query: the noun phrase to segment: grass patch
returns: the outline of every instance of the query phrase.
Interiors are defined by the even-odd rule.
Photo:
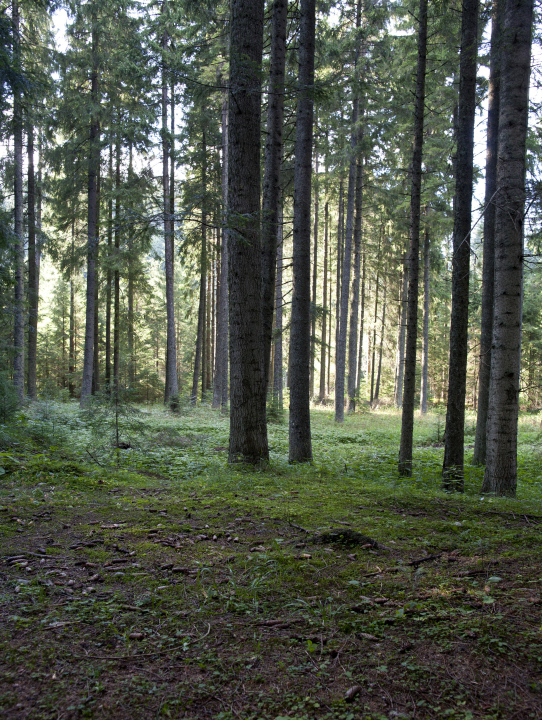
[[[9,718],[166,718],[379,720],[383,718],[453,718],[457,720],[542,717],[542,636],[540,632],[541,588],[539,418],[531,415],[520,419],[520,500],[480,498],[481,469],[467,465],[464,495],[447,495],[440,490],[442,417],[433,414],[416,422],[414,478],[399,478],[396,471],[400,416],[388,409],[346,418],[344,426],[336,426],[330,411],[313,410],[314,465],[308,467],[287,465],[287,424],[270,425],[271,464],[259,471],[227,465],[228,420],[204,407],[176,417],[160,409],[141,411],[142,424],[123,451],[93,444],[93,435],[74,406],[48,404],[47,418],[28,416],[15,428],[4,428],[3,482],[0,490],[1,706]],[[316,542],[330,529],[352,530],[377,542],[349,545]]]

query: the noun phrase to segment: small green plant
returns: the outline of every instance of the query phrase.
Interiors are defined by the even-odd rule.
[[[132,439],[137,434],[142,434],[145,429],[141,411],[131,402],[130,390],[121,388],[95,394],[90,401],[81,412],[81,419],[85,421],[90,430],[93,441],[103,441],[94,443],[86,450],[93,458],[97,452],[105,459],[113,453],[117,467],[121,465],[121,456],[120,451],[130,449],[132,445]]]
[[[6,424],[14,418],[18,407],[18,400],[16,392],[12,382],[7,373],[3,372],[0,375],[0,421],[2,424]]]

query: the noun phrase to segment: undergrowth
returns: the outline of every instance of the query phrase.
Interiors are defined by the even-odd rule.
[[[73,404],[48,401],[34,405],[10,424],[0,425],[0,599],[0,706],[9,718],[169,718],[375,720],[405,718],[454,718],[458,719],[542,718],[542,637],[540,633],[540,434],[540,417],[532,414],[520,419],[518,500],[479,496],[483,470],[469,465],[472,437],[468,433],[465,493],[452,496],[441,491],[442,416],[436,413],[416,420],[413,478],[400,478],[396,472],[400,419],[394,410],[369,411],[348,418],[337,427],[329,410],[312,410],[314,464],[290,466],[287,461],[288,424],[279,421],[269,426],[270,466],[257,470],[227,464],[228,418],[203,407],[172,414],[160,407],[143,407],[111,417],[101,408],[83,414]],[[345,528],[372,542],[351,547],[317,542],[330,528]]]

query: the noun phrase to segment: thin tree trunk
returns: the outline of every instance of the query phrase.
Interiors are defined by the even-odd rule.
[[[412,476],[412,460],[416,365],[418,305],[420,209],[421,199],[422,162],[426,67],[427,51],[427,0],[420,0],[418,17],[419,21],[417,70],[415,106],[413,156],[411,170],[410,238],[409,255],[409,271],[407,313],[407,330],[403,406],[398,470],[400,475]]]
[[[355,413],[356,400],[357,378],[358,323],[359,313],[360,280],[361,260],[362,218],[363,186],[363,157],[357,161],[356,176],[355,215],[354,233],[353,231],[354,247],[353,278],[351,293],[349,333],[347,392],[348,396],[348,413]],[[360,132],[359,143],[362,138]]]
[[[232,0],[231,7],[229,109],[228,160],[228,227],[229,265],[228,270],[230,338],[229,346],[231,374],[230,387],[230,421],[229,462],[244,462],[259,464],[269,460],[266,420],[266,373],[263,360],[262,263],[260,200],[260,128],[261,106],[261,70],[263,46],[264,0]]]
[[[36,225],[35,208],[36,194],[34,164],[34,127],[29,122],[27,137],[28,169],[28,183],[27,187],[28,201],[28,263],[29,267],[28,282],[29,321],[28,346],[27,394],[34,401],[37,397],[37,338],[39,287],[38,250],[36,246]]]
[[[338,318],[339,328],[339,333],[337,349],[335,389],[335,421],[344,422],[344,405],[345,387],[348,310],[352,256],[352,244],[356,175],[357,128],[359,100],[356,96],[353,104],[351,152],[347,197],[346,224],[344,239],[340,291],[340,309]]]
[[[428,386],[428,361],[429,339],[429,282],[430,260],[430,238],[429,229],[426,224],[424,238],[424,290],[423,319],[422,346],[421,375],[420,410],[422,415],[427,414]]]
[[[290,377],[289,462],[312,462],[312,455],[310,420],[310,364],[311,360],[310,343],[310,302],[311,298],[310,277],[310,235],[313,111],[314,62],[315,38],[315,0],[301,0],[300,6],[301,12],[299,39],[299,84],[296,126],[294,185],[293,264],[293,287],[290,338]]]
[[[404,263],[402,287],[399,314],[399,321],[396,365],[397,369],[396,376],[396,383],[394,403],[398,409],[402,408],[405,355],[405,346],[408,302],[408,288],[409,272],[407,259],[405,258]]]
[[[95,272],[96,276],[95,281],[94,319],[93,365],[92,394],[99,392],[100,388],[99,348],[99,258],[100,217],[100,205],[101,177],[100,168],[98,164],[97,177],[96,223],[96,265]]]
[[[92,108],[89,141],[88,198],[88,209],[87,270],[85,334],[83,370],[81,393],[81,406],[83,407],[88,403],[92,390],[94,350],[95,301],[97,239],[98,195],[98,175],[100,160],[100,127],[98,114],[99,90],[99,62],[98,53],[99,35],[97,18],[95,13],[92,18],[92,45],[91,52],[92,62],[90,103]]]
[[[502,37],[501,94],[500,99],[497,179],[498,197],[495,228],[495,295],[489,407],[487,427],[487,457],[482,492],[491,492],[497,495],[515,496],[517,481],[517,430],[519,407],[523,278],[523,236],[525,196],[525,166],[533,11],[533,0],[506,0]]]
[[[386,285],[384,285],[383,291],[382,314],[381,329],[379,351],[379,358],[377,376],[374,400],[375,404],[379,399],[380,387],[381,381],[382,361],[385,326],[386,308]]]
[[[206,319],[207,271],[207,241],[206,232],[207,220],[206,209],[207,157],[206,134],[204,129],[202,135],[202,205],[200,267],[200,282],[197,332],[191,402],[194,406],[197,401],[199,379],[201,375],[201,400],[205,400],[206,354]]]
[[[365,293],[366,271],[366,255],[364,251],[362,254],[362,268],[361,291],[361,310],[360,321],[359,344],[358,362],[357,377],[356,394],[359,398],[361,387],[361,383],[363,376],[362,368],[363,352],[364,325],[365,313]]]
[[[317,296],[318,245],[319,205],[319,189],[318,184],[319,162],[317,142],[314,143],[315,165],[315,187],[314,210],[313,256],[312,290],[311,297],[311,360],[310,371],[309,392],[310,398],[314,397],[314,383],[315,369],[316,347],[316,318]],[[315,125],[317,125],[317,119],[315,119]]]
[[[460,63],[460,85],[458,111],[457,154],[455,188],[452,277],[452,308],[450,330],[449,382],[443,472],[443,489],[463,491],[464,481],[464,432],[468,343],[468,325],[471,211],[473,180],[474,127],[476,104],[476,80],[479,0],[463,0]]]
[[[275,299],[275,328],[276,336],[274,345],[273,392],[273,400],[275,408],[281,413],[283,409],[283,309],[282,283],[283,281],[283,271],[282,267],[283,259],[283,225],[282,208],[279,201],[279,207],[277,245],[277,260]]]
[[[129,239],[127,245],[128,260],[127,273],[127,342],[128,364],[128,382],[131,389],[134,388],[136,371],[135,366],[135,342],[134,319],[134,305],[135,301],[134,294],[134,276],[133,259],[132,240]]]
[[[335,380],[337,375],[340,321],[340,301],[341,273],[343,260],[344,244],[344,184],[343,178],[341,176],[339,186],[338,218],[337,235],[337,256],[336,279],[335,323]]]
[[[331,310],[333,306],[333,300],[332,295],[333,291],[332,276],[332,270],[331,247],[329,249],[329,272],[328,276],[329,298],[329,318],[328,329],[327,352],[327,370],[326,393],[326,397],[329,397],[330,393],[331,373],[331,355],[332,327],[332,323]]]
[[[228,157],[228,138],[227,134],[228,114],[228,101],[227,94],[225,91],[223,95],[221,124],[222,152],[222,206],[223,210],[220,255],[220,271],[217,322],[217,342],[213,399],[212,408],[226,407],[228,394],[228,231],[226,219],[227,199]],[[221,85],[222,79],[220,75],[218,84]]]
[[[324,209],[324,254],[323,277],[323,306],[322,329],[321,341],[320,366],[319,403],[324,403],[326,395],[326,355],[327,333],[327,317],[328,309],[327,286],[328,264],[328,239],[329,217],[329,203],[326,197]],[[326,180],[327,178],[327,166],[326,168]]]
[[[210,267],[206,280],[207,285],[206,302],[206,331],[205,335],[206,341],[205,343],[206,351],[205,375],[202,379],[205,389],[205,396],[206,396],[211,386],[211,369],[212,365],[211,350],[211,316],[212,294],[212,258],[209,263]]]
[[[170,140],[168,130],[168,75],[165,55],[167,50],[169,37],[166,29],[162,36],[162,56],[161,99],[162,121],[161,133],[162,137],[162,178],[164,225],[164,244],[166,291],[166,314],[167,318],[166,337],[166,378],[164,400],[173,409],[177,409],[179,392],[178,388],[175,315],[174,300],[174,246],[170,208],[171,201],[170,192],[169,163],[170,159]],[[162,5],[162,15],[166,13],[166,1]]]
[[[69,336],[69,354],[68,377],[68,389],[70,398],[75,398],[75,385],[74,380],[76,369],[75,346],[75,285],[73,277],[74,270],[72,265],[70,272],[70,313]]]
[[[120,137],[117,135],[116,148],[115,191],[115,216],[114,239],[114,306],[113,353],[113,385],[115,397],[118,397],[120,385],[120,235],[121,231],[120,220],[120,196],[121,174],[121,154]]]
[[[14,306],[14,341],[13,382],[16,390],[19,403],[24,402],[24,254],[23,201],[23,112],[20,89],[16,88],[14,92],[13,111],[14,159],[14,230],[16,238],[15,248],[16,252]],[[18,0],[12,0],[12,17],[14,41],[14,59],[20,63],[20,21]]]
[[[277,246],[279,229],[278,222],[280,203],[280,172],[282,159],[283,141],[284,92],[285,70],[287,14],[288,6],[287,0],[273,0],[271,45],[270,74],[268,93],[267,128],[265,151],[265,163],[263,189],[262,257],[263,289],[264,367],[266,375],[266,384],[269,384],[268,371],[269,373],[273,320],[273,310],[277,261]]]
[[[370,404],[372,405],[374,399],[375,377],[376,342],[377,325],[378,317],[378,308],[380,280],[380,274],[378,270],[376,278],[376,288],[375,297],[373,329],[372,351],[371,362],[371,379]]]
[[[500,79],[500,65],[501,59],[500,46],[503,18],[504,0],[493,0],[489,86],[485,180],[485,203],[483,243],[482,294],[480,347],[478,388],[478,411],[473,456],[473,465],[484,465],[486,460],[486,432],[489,401],[489,391],[491,360],[491,347],[493,324],[495,243],[495,220],[497,200],[496,195],[497,186],[496,181],[498,150]]]
[[[105,384],[107,393],[111,394],[111,322],[112,300],[112,281],[113,277],[112,262],[113,234],[113,197],[112,193],[114,180],[113,173],[113,143],[109,144],[109,164],[108,168],[109,182],[108,216],[107,223],[107,259],[106,282],[106,310],[105,333]]]

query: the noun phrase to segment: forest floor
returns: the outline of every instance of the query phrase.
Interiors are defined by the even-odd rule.
[[[228,420],[206,408],[173,416],[156,407],[121,417],[122,436],[132,447],[122,451],[112,449],[108,439],[112,421],[108,414],[81,415],[72,404],[41,403],[12,426],[0,426],[2,478],[0,494],[0,713],[5,718],[260,719],[397,720],[404,718],[542,719],[541,545],[542,479],[540,416],[524,416],[521,421],[519,500],[479,498],[482,470],[467,466],[465,494],[449,496],[440,490],[442,416],[434,414],[416,421],[415,477],[401,480],[395,472],[400,419],[394,411],[364,412],[335,427],[330,411],[313,411],[314,466],[293,468],[287,464],[287,424],[270,425],[271,465],[263,471],[226,465]],[[358,531],[367,537],[352,546],[324,533],[332,529]]]

